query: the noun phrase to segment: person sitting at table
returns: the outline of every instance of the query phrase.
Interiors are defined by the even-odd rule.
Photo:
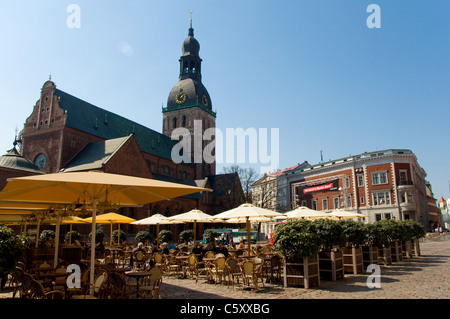
[[[214,251],[215,251],[216,254],[221,253],[219,254],[223,254],[226,257],[228,257],[229,253],[227,248],[226,248],[222,242],[220,242]]]
[[[239,243],[236,248],[236,250],[241,250],[245,249],[245,247],[243,239],[240,239]]]
[[[205,252],[212,251],[214,251],[215,245],[215,241],[214,239],[210,239],[209,241],[208,239],[208,242],[205,248],[204,247]]]
[[[161,245],[161,249],[160,253],[162,254],[169,255],[170,253],[170,249],[169,251],[168,244],[166,243],[162,243]]]
[[[133,262],[134,256],[138,251],[142,251],[145,255],[146,252],[144,246],[145,245],[141,242],[139,242],[136,248],[133,249],[130,256],[130,267],[133,267]]]
[[[198,261],[202,261],[205,251],[203,248],[203,243],[201,242],[197,242],[196,246],[192,249],[192,253],[197,255]]]
[[[169,251],[170,250],[175,249],[177,249],[177,247],[172,241],[168,246]]]

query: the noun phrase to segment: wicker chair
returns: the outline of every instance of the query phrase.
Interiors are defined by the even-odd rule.
[[[257,276],[255,270],[255,265],[252,261],[246,260],[248,261],[244,261],[241,267],[241,273],[243,281],[242,290],[246,288],[251,288],[257,290],[258,290],[258,283]]]
[[[141,295],[145,297],[150,292],[153,300],[156,296],[157,293],[159,299],[161,299],[161,295],[162,275],[162,271],[159,267],[155,266],[148,271],[152,274],[149,276],[144,278],[143,285],[139,287],[140,295]]]
[[[64,299],[65,295],[63,291],[59,290],[45,290],[41,283],[36,280],[32,280],[31,285],[31,299]]]
[[[213,263],[212,262],[209,268],[208,266],[208,270],[210,274],[210,278],[214,277],[215,279],[215,284],[217,284],[219,276],[221,279],[221,283],[225,277],[226,262],[226,258],[222,255],[222,256],[217,257]]]
[[[226,274],[228,278],[229,281],[231,281],[233,290],[234,290],[234,286],[235,282],[235,280],[238,285],[239,283],[239,278],[241,275],[241,271],[238,264],[237,260],[234,258],[228,258],[226,261]]]

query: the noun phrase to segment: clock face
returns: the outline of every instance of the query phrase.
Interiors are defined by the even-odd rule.
[[[45,155],[44,154],[39,154],[36,158],[35,160],[35,164],[41,169],[45,167],[46,163],[46,159],[47,160]]]
[[[208,106],[209,102],[207,96],[205,95],[203,95],[202,99],[202,103],[204,106]]]
[[[176,97],[176,103],[181,104],[185,102],[186,98],[186,94],[183,92],[179,92]]]

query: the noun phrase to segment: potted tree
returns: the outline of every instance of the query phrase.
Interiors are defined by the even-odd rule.
[[[419,240],[424,237],[425,237],[426,233],[424,226],[417,222],[413,220],[409,219],[410,220],[404,220],[403,223],[404,226],[408,235],[404,242],[403,249],[406,258],[411,258],[415,255],[416,256],[420,256],[420,247]]]
[[[342,224],[337,221],[329,219],[319,219],[314,222],[319,236],[323,239],[323,245],[318,254],[319,256],[319,266],[321,278],[334,281],[344,278],[344,267],[343,252],[341,248],[346,246],[347,240]]]
[[[366,228],[362,222],[358,222],[353,220],[341,220],[340,223],[347,241],[345,248],[343,250],[344,272],[356,274],[360,273],[364,273],[363,252],[362,247],[367,241],[367,235]]]
[[[403,222],[404,221],[389,220],[390,225],[391,224],[392,231],[391,238],[392,239],[391,246],[391,251],[392,261],[394,262],[398,262],[403,260],[402,242],[406,240],[409,236],[408,235],[408,231]]]
[[[2,289],[6,283],[7,278],[8,274],[12,274],[15,270],[16,264],[19,261],[24,261],[26,248],[29,248],[29,238],[23,235],[16,235],[12,229],[4,225],[0,225],[0,289]]]
[[[161,230],[158,236],[159,236],[159,242],[162,243],[167,243],[173,240],[173,235],[172,231],[168,230]]]
[[[364,269],[367,269],[368,266],[372,264],[378,264],[378,248],[374,242],[374,227],[376,227],[372,224],[365,224],[361,223],[362,225],[362,230],[364,234],[365,240],[364,244],[361,245],[362,249],[363,261]]]
[[[318,253],[323,244],[323,239],[320,237],[313,221],[302,219],[300,220],[288,221],[284,224],[278,226],[273,233],[273,237],[275,250],[283,256],[284,272],[283,271],[284,281],[284,286],[295,285],[293,286],[301,285],[307,288],[320,285],[320,277]]]
[[[392,228],[392,224],[389,223],[389,220],[385,219],[384,220],[380,220],[374,223],[374,227],[371,228],[372,232],[373,240],[374,244],[378,247],[378,263],[382,262],[386,265],[390,265],[392,262],[391,251],[390,246],[391,248],[392,239],[391,237],[393,232]]]
[[[141,242],[145,244],[147,242],[151,242],[153,238],[153,237],[149,231],[139,231],[135,236],[135,240],[137,243]]]
[[[194,236],[194,234],[193,230],[183,230],[180,234],[179,236],[181,240],[185,242],[187,245],[189,242],[189,241],[193,240]]]

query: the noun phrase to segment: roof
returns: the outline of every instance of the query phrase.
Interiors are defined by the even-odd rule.
[[[161,181],[169,182],[191,186],[199,187],[196,182],[195,180],[186,180],[170,176],[160,174],[156,173],[152,173],[153,177],[153,179]],[[201,195],[199,192],[183,196],[182,197],[194,199],[199,199]]]
[[[227,191],[233,190],[233,186],[237,176],[237,173],[229,173],[227,174],[209,175],[208,178],[210,182],[210,186],[212,190],[213,188],[213,193],[216,198],[221,198],[226,195]]]
[[[128,136],[133,133],[141,151],[167,159],[171,159],[171,151],[173,147],[179,141],[171,140],[171,138],[126,118],[93,105],[56,88],[54,95],[59,97],[59,104],[60,108],[66,111],[67,115],[66,125],[73,128],[99,137],[108,140]]]
[[[102,168],[108,161],[117,151],[132,135],[128,135],[130,136],[119,138],[113,139],[97,142],[87,144],[64,168],[64,172],[80,171],[89,170],[93,170]]]
[[[0,167],[10,169],[28,172],[38,174],[43,174],[44,172],[40,170],[38,166],[29,160],[21,156],[18,152],[15,147],[7,152],[8,153],[0,157]]]

